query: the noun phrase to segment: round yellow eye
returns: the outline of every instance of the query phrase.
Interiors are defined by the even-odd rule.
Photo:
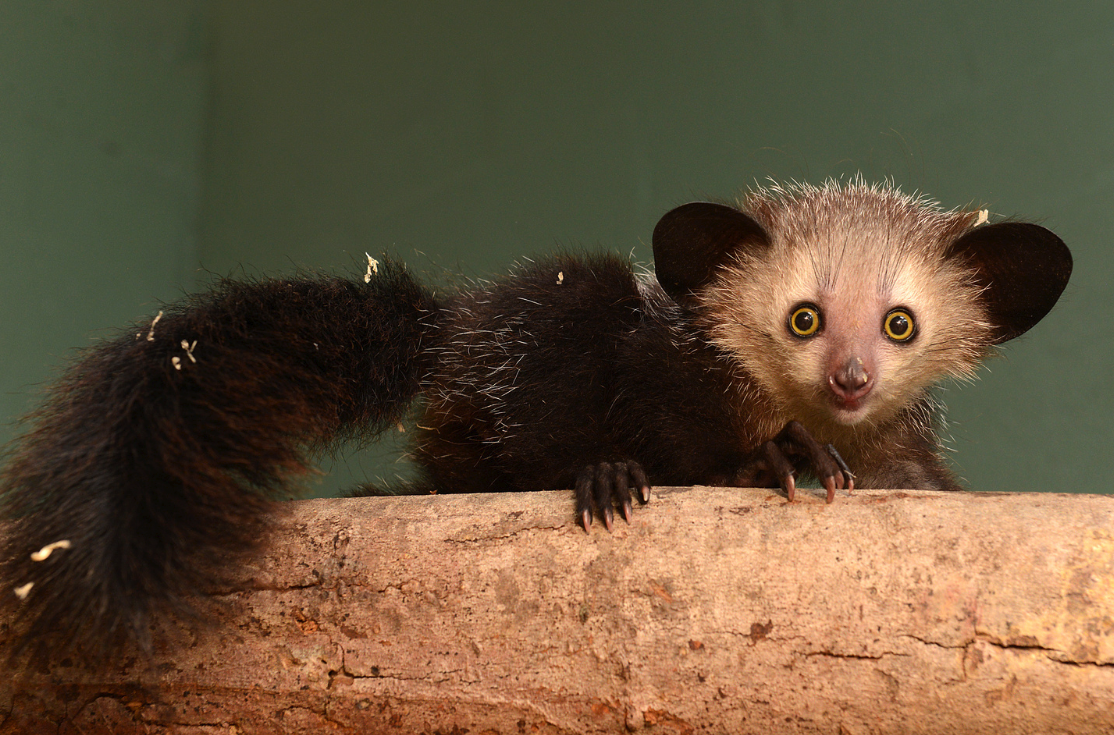
[[[915,335],[915,323],[911,314],[907,311],[903,309],[894,309],[885,316],[884,323],[884,333],[891,339],[897,342],[907,342]]]
[[[810,304],[803,304],[794,309],[790,316],[789,322],[789,326],[794,335],[801,337],[809,337],[817,333],[821,325],[821,319],[818,307]]]

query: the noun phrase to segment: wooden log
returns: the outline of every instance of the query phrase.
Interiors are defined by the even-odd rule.
[[[811,492],[792,505],[772,491],[714,488],[658,489],[651,503],[609,534],[598,525],[587,536],[574,522],[570,493],[553,493],[315,500],[288,504],[268,552],[244,569],[215,625],[199,632],[167,623],[155,662],[123,657],[111,673],[94,676],[68,662],[43,662],[30,676],[0,686],[0,732],[287,733],[904,733],[1114,733],[1114,496],[859,491],[828,505]]]

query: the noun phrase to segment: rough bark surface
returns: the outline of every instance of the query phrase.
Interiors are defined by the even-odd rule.
[[[828,506],[810,492],[793,505],[768,490],[658,489],[652,503],[609,534],[598,525],[587,536],[573,521],[571,493],[316,500],[292,503],[276,527],[270,550],[242,572],[242,583],[217,595],[227,602],[214,625],[198,631],[167,623],[155,661],[123,657],[116,671],[95,676],[67,662],[41,662],[40,670],[0,684],[0,733],[597,733],[1114,733],[1114,496],[895,492],[857,492]]]

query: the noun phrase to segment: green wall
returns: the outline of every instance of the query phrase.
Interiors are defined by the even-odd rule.
[[[392,251],[435,279],[454,271],[473,276],[497,272],[516,257],[564,244],[600,245],[650,261],[649,237],[657,217],[678,203],[703,196],[725,197],[766,176],[813,181],[860,172],[935,196],[947,206],[986,204],[995,213],[1041,220],[1070,243],[1077,269],[1063,301],[1047,319],[992,362],[978,383],[946,390],[956,462],[974,489],[1104,491],[1112,471],[1114,327],[1090,311],[1110,301],[1114,210],[1114,4],[815,2],[388,3],[257,0],[243,2],[122,4],[99,25],[33,22],[25,11],[26,41],[0,38],[0,54],[15,50],[39,60],[17,69],[0,63],[5,99],[0,162],[0,231],[24,249],[4,271],[4,411],[26,405],[26,392],[71,345],[83,345],[97,329],[142,316],[197,277],[355,268],[365,252]],[[375,453],[346,453],[320,492],[397,470]],[[10,157],[26,168],[37,149],[37,169],[53,176],[50,190],[30,170],[7,173]],[[90,51],[70,64],[51,55],[76,43]],[[32,220],[22,213],[30,199],[51,210]],[[205,151],[200,204],[197,199],[198,152]],[[45,256],[25,249],[41,240]]]
[[[180,0],[78,3],[34,0],[0,2],[0,314],[0,442],[12,436],[11,422],[33,404],[33,398],[72,351],[153,310],[158,298],[172,299],[194,282],[208,79],[210,15],[203,2]]]

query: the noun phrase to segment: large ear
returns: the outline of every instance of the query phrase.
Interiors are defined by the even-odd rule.
[[[686,300],[690,294],[706,284],[712,279],[717,267],[727,261],[733,253],[742,248],[755,247],[769,247],[769,238],[764,229],[752,218],[736,209],[723,205],[705,202],[693,202],[678,207],[665,214],[656,225],[652,239],[657,279],[667,293],[676,300]]]
[[[1067,284],[1072,270],[1072,256],[1063,241],[1050,231],[1037,225],[1012,222],[977,227],[956,240],[949,248],[947,257],[960,257],[975,270],[977,282],[986,289],[982,296],[995,329],[993,342],[1001,343],[1023,334],[1043,318],[1054,306]]]

